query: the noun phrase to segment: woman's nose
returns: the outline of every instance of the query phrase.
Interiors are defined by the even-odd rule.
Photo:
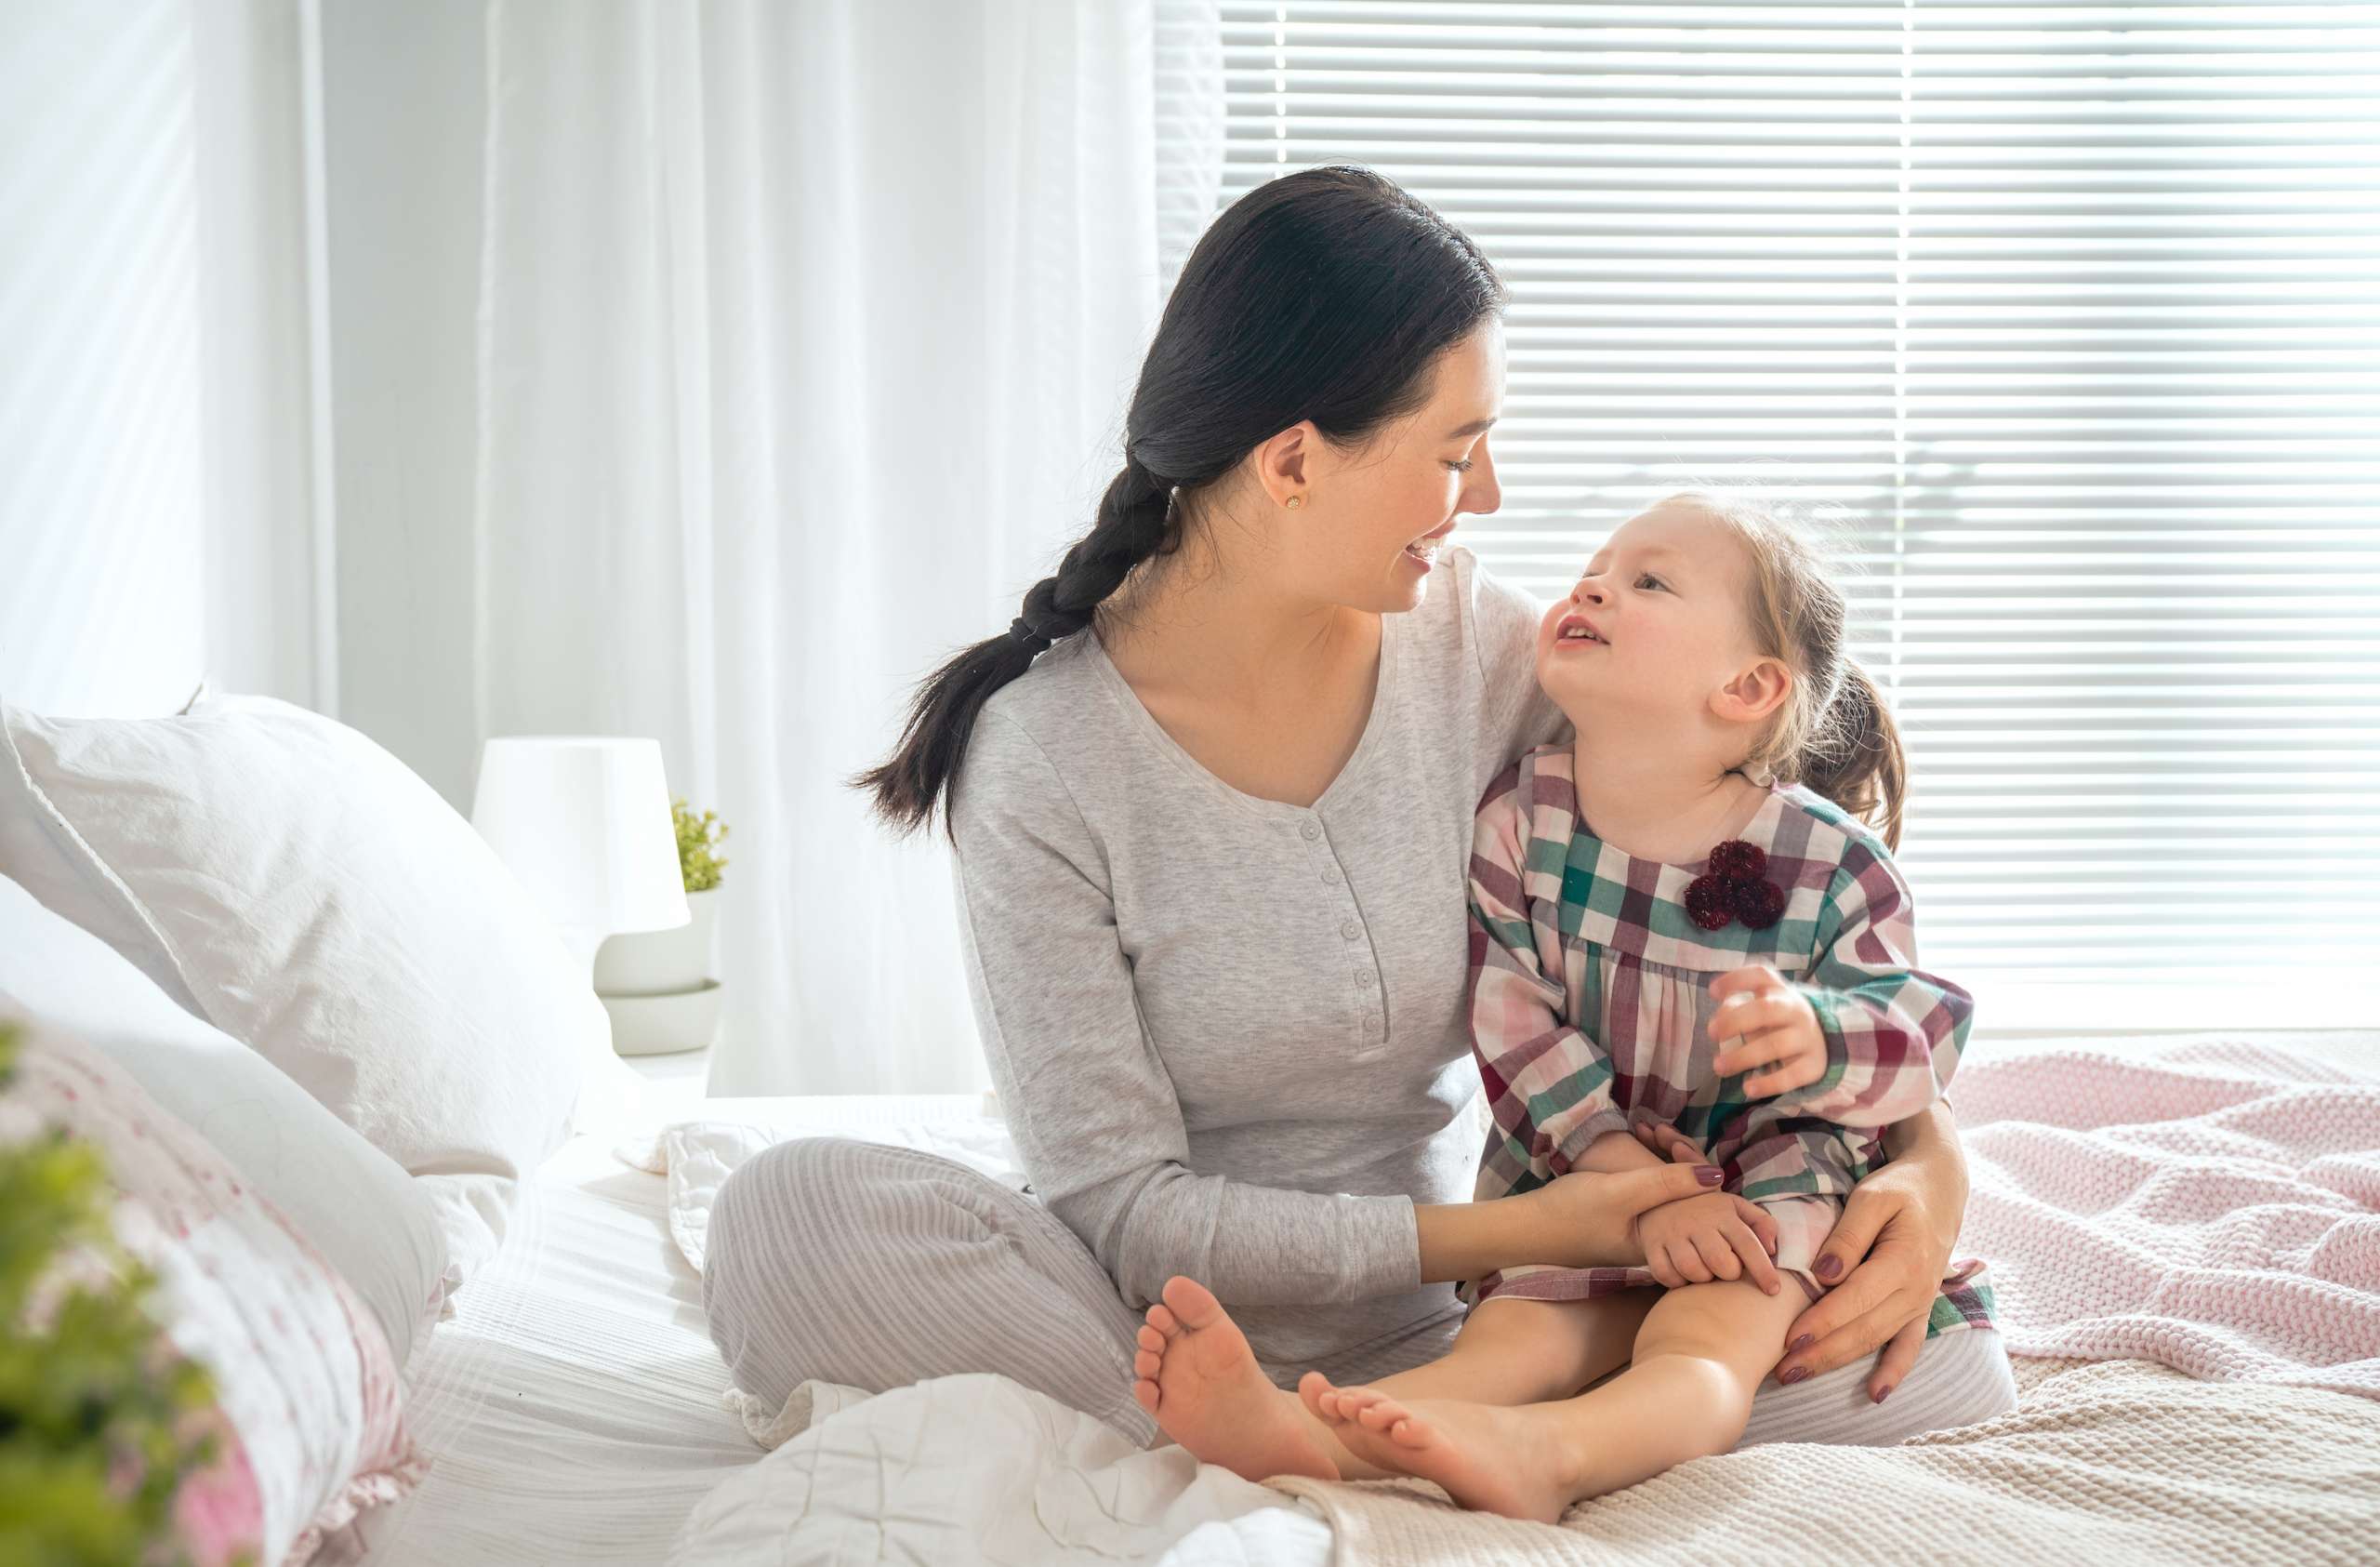
[[[1500,508],[1501,497],[1494,461],[1487,443],[1484,439],[1477,447],[1459,511],[1478,515],[1492,513]]]

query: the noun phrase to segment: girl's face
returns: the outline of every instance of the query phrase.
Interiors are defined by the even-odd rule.
[[[1363,447],[1338,448],[1304,425],[1258,450],[1269,488],[1302,496],[1300,509],[1274,511],[1280,579],[1312,601],[1383,613],[1409,612],[1422,602],[1441,542],[1454,530],[1459,513],[1486,514],[1497,510],[1501,498],[1487,433],[1500,414],[1506,377],[1501,325],[1493,321],[1442,353],[1433,370],[1430,398],[1417,413],[1395,419]]]
[[[1745,612],[1752,562],[1736,532],[1690,503],[1671,501],[1633,518],[1610,535],[1567,597],[1552,604],[1540,626],[1536,669],[1544,690],[1580,728],[1625,724],[1641,732],[1670,733],[1679,722],[1734,715],[1726,696],[1752,674],[1777,678],[1782,667],[1752,645]]]

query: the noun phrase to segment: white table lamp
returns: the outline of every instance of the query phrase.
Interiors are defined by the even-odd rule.
[[[609,935],[677,927],[690,922],[659,745],[654,739],[594,737],[509,737],[488,739],[483,750],[471,815],[473,825],[551,916],[571,952],[591,982],[595,952]]]

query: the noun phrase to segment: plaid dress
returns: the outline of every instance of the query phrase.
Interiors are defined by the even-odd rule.
[[[1853,1187],[1880,1158],[1880,1129],[1924,1109],[1949,1082],[1972,1018],[1972,999],[1958,987],[1917,968],[1910,892],[1879,839],[1830,802],[1800,787],[1773,788],[1740,837],[1765,853],[1765,877],[1785,895],[1782,917],[1756,931],[1739,919],[1709,931],[1688,914],[1687,891],[1704,869],[1640,859],[1595,838],[1580,821],[1569,745],[1530,751],[1491,784],[1476,814],[1470,873],[1470,1016],[1474,1047],[1494,1118],[1474,1194],[1479,1201],[1534,1189],[1567,1172],[1597,1138],[1645,1119],[1668,1123],[1698,1140],[1725,1172],[1724,1189],[1760,1204],[1778,1225],[1777,1266],[1816,1300],[1824,1289],[1809,1270]],[[1717,1078],[1706,1028],[1717,1005],[1708,989],[1716,976],[1752,963],[1769,963],[1813,1002],[1828,1051],[1825,1074],[1805,1087],[1754,1101],[1741,1091],[1746,1074]],[[1585,1299],[1658,1282],[1647,1268],[1511,1268],[1474,1282],[1465,1298]],[[1941,1284],[1927,1332],[1990,1324],[1991,1290],[1981,1261],[1967,1262]]]

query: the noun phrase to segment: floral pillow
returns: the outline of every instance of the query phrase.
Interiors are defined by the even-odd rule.
[[[402,1385],[384,1333],[350,1288],[277,1209],[244,1182],[211,1144],[161,1109],[110,1060],[71,1035],[26,1023],[0,1108],[0,1138],[14,1139],[54,1126],[98,1149],[117,1196],[114,1226],[123,1248],[156,1272],[165,1333],[176,1350],[211,1374],[220,1428],[218,1462],[184,1484],[175,1513],[191,1558],[205,1563],[252,1552],[263,1562],[305,1563],[329,1531],[343,1527],[365,1507],[402,1496],[424,1470],[401,1420]]]

